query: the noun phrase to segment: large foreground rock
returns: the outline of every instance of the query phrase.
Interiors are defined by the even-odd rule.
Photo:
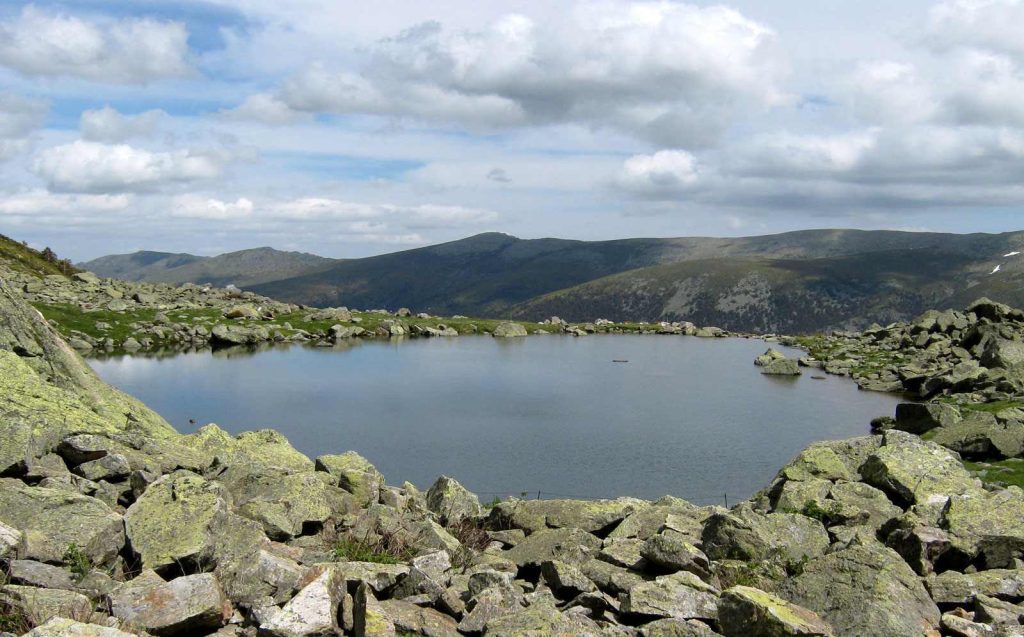
[[[134,635],[118,629],[95,624],[81,622],[61,617],[56,617],[26,633],[25,637],[134,637]]]
[[[919,637],[939,628],[940,613],[917,576],[893,550],[873,545],[854,547],[838,551],[808,562],[801,573],[787,580],[782,587],[782,596],[797,604],[815,612],[831,625],[837,635],[845,637]]]
[[[824,637],[833,637],[832,628],[815,613],[758,589],[742,586],[736,586],[724,592],[719,603],[718,612],[718,623],[725,637],[785,637],[801,635]]]
[[[228,503],[224,496],[223,487],[191,472],[179,471],[159,478],[128,510],[125,516],[125,525],[130,546],[141,559],[143,567],[157,571],[185,563],[193,566],[211,563],[216,530],[226,521],[228,514]]]
[[[121,586],[110,595],[111,613],[116,616],[155,635],[195,634],[224,625],[232,613],[232,607],[215,576],[208,573],[180,577],[167,582],[151,571]]]
[[[860,472],[865,482],[884,491],[901,503],[910,504],[942,503],[951,496],[980,491],[980,482],[969,473],[954,453],[938,445],[902,431],[891,430],[884,433],[882,446],[861,466]]]
[[[0,479],[0,521],[22,533],[25,552],[22,557],[47,562],[61,562],[69,547],[74,545],[96,564],[107,564],[120,552],[125,540],[122,518],[101,501],[91,497],[56,489],[29,486],[17,479]]]

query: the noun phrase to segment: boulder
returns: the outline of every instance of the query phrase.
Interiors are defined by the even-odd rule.
[[[691,573],[682,571],[671,575],[660,576],[654,580],[638,583],[620,597],[621,612],[628,615],[637,615],[647,617],[670,617],[680,619],[694,619],[713,620],[717,619],[718,590]]]
[[[925,441],[914,435],[895,430],[884,432],[882,446],[872,454],[860,469],[864,482],[884,491],[899,503],[908,505],[943,501],[951,496],[975,492],[980,489],[980,482],[968,472],[954,453],[934,443]]]
[[[710,565],[707,556],[695,546],[686,540],[682,535],[672,531],[666,531],[652,536],[645,541],[640,552],[641,556],[650,563],[662,568],[672,571],[688,571],[705,578],[708,574]]]
[[[869,545],[846,548],[812,560],[805,565],[800,573],[786,580],[781,587],[780,595],[792,602],[815,612],[833,628],[836,634],[846,637],[874,637],[881,635],[896,637],[919,637],[939,628],[940,612],[917,576],[895,551],[877,545]]]
[[[22,533],[23,558],[60,564],[69,547],[74,544],[88,559],[97,564],[107,564],[120,552],[125,540],[122,518],[99,499],[51,488],[33,487],[15,479],[0,479],[0,521]]]
[[[22,637],[135,637],[131,634],[111,627],[81,622],[61,617],[55,617],[27,633]]]
[[[598,589],[595,584],[586,577],[580,569],[572,565],[556,560],[543,562],[541,569],[541,574],[548,586],[558,595],[570,599],[582,593],[594,592]]]
[[[942,403],[902,403],[897,406],[895,414],[895,428],[906,432],[920,435],[937,428],[952,425],[962,420],[959,409],[954,406]]]
[[[216,530],[225,523],[228,513],[228,504],[223,487],[191,472],[182,470],[163,476],[151,485],[128,509],[125,516],[125,527],[130,545],[134,553],[140,557],[143,567],[159,571],[178,566],[183,563],[194,565],[208,564],[212,561]]]
[[[488,518],[488,525],[497,528],[516,528],[532,531],[554,528],[574,528],[593,533],[607,532],[629,515],[647,507],[648,503],[632,498],[620,498],[613,500],[515,500],[503,502],[493,507]]]
[[[777,360],[782,360],[786,358],[784,354],[772,348],[769,348],[761,355],[755,358],[754,364],[757,366],[766,366]]]
[[[435,514],[442,525],[449,526],[457,525],[466,519],[480,516],[483,510],[476,495],[472,493],[455,480],[446,476],[440,476],[426,493],[426,501],[428,509]]]
[[[954,571],[946,571],[937,575],[930,576],[926,581],[926,585],[935,603],[944,605],[969,605],[979,596],[986,596],[1003,600],[1016,602],[1024,599],[1024,571],[1007,569],[990,569],[967,574]]]
[[[760,373],[766,375],[789,376],[798,376],[803,373],[797,361],[793,359],[784,359],[772,360],[761,367]]]
[[[10,585],[0,586],[0,606],[7,605],[18,609],[35,623],[43,623],[55,617],[76,617],[81,618],[89,616],[93,610],[93,604],[88,598],[79,593],[67,590],[39,588],[32,586]]]
[[[755,561],[778,559],[785,563],[797,563],[821,555],[830,543],[828,534],[821,522],[800,514],[775,512],[766,515],[756,512],[747,504],[743,504],[726,513],[717,513],[709,518],[702,536],[704,553],[713,560],[732,559]]]
[[[23,535],[21,531],[0,521],[0,559],[5,559],[16,555],[18,547],[21,543]]]
[[[31,560],[11,560],[7,566],[7,572],[9,579],[12,583],[54,589],[73,590],[75,586],[71,572],[63,568]]]
[[[1024,554],[1024,494],[1019,487],[1011,487],[993,493],[982,491],[967,495],[950,497],[941,515],[940,524],[954,539],[954,545],[967,554],[981,556],[987,568],[1001,568],[1010,567]]]
[[[345,593],[345,581],[340,571],[331,567],[324,567],[314,573],[308,584],[302,587],[298,594],[286,603],[283,608],[260,626],[260,632],[275,637],[311,637],[326,634],[335,634],[338,629],[338,610]]]
[[[399,634],[422,635],[429,637],[460,637],[457,628],[457,622],[447,615],[430,608],[422,607],[412,603],[399,600],[386,600],[379,602],[379,608],[382,613],[394,626],[397,631],[403,631]]]
[[[833,637],[834,634],[830,626],[815,613],[761,590],[744,586],[736,586],[723,592],[718,607],[718,623],[725,637],[785,637],[803,635],[825,637]]]
[[[562,528],[535,532],[514,547],[503,553],[504,557],[516,563],[518,567],[533,566],[539,567],[544,561],[557,560],[569,563],[579,563],[588,559],[601,548],[601,541],[595,536],[576,528]]]
[[[380,498],[380,492],[384,484],[384,478],[370,462],[355,452],[350,451],[340,455],[321,455],[316,460],[316,470],[328,473],[336,480],[335,484],[345,490],[354,495],[359,503],[364,506],[378,502]]]
[[[491,336],[505,338],[524,337],[528,335],[526,328],[521,324],[510,322],[503,322],[496,325]]]
[[[227,483],[239,514],[260,523],[269,538],[282,541],[302,535],[308,529],[317,529],[331,514],[326,491],[327,485],[311,473],[286,473],[270,470],[243,474],[238,478]]]
[[[537,603],[501,616],[488,623],[484,634],[488,637],[537,637],[549,635],[555,637],[584,636],[598,636],[599,626],[588,618],[577,614],[561,613],[551,604]]]
[[[111,614],[154,635],[195,634],[222,626],[231,617],[232,607],[214,574],[206,573],[184,576],[166,582],[150,570],[149,575],[137,577],[114,590],[109,597]]]

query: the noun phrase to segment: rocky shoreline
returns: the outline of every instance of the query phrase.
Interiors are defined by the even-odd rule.
[[[35,273],[6,270],[0,265],[0,276],[22,293],[27,300],[45,315],[77,351],[87,354],[181,351],[275,343],[299,343],[327,347],[367,338],[446,337],[475,334],[512,337],[534,334],[566,334],[579,337],[597,333],[659,334],[721,337],[737,335],[715,327],[699,327],[688,322],[638,323],[614,323],[605,319],[572,325],[555,317],[536,323],[462,317],[436,317],[402,308],[396,311],[376,310],[359,311],[346,308],[315,308],[280,302],[242,290],[190,284],[178,285],[129,282],[113,279],[102,279],[86,271],[67,276],[56,274],[41,276]]]
[[[1013,351],[1019,311],[980,317],[943,347],[906,349],[899,325],[888,332],[908,362],[933,357],[938,377],[971,329],[1001,336],[977,350],[983,372],[964,395],[951,386],[931,396],[943,402],[909,403],[875,424],[876,433],[849,440],[815,443],[786,465],[762,492],[732,508],[700,507],[670,496],[657,500],[511,500],[485,504],[451,478],[442,477],[424,493],[411,484],[393,486],[356,452],[307,458],[271,429],[232,436],[212,425],[182,436],[143,404],[104,384],[15,287],[0,283],[0,553],[5,575],[0,591],[0,632],[48,636],[198,635],[298,637],[335,634],[452,636],[593,635],[772,637],[783,635],[884,636],[1010,636],[1024,633],[1024,490],[980,481],[939,433],[987,413],[1009,433],[1024,429],[1007,390],[1021,370],[1010,359],[985,356],[986,350]],[[965,458],[999,458],[1015,449],[990,439],[989,448],[964,447]],[[862,344],[861,354],[847,350],[839,360],[868,359],[871,334],[827,337]],[[823,349],[814,357],[825,368],[831,362]],[[999,402],[967,403],[977,396]]]

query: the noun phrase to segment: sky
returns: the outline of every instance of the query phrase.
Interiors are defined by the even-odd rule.
[[[303,0],[81,0],[22,2],[0,0],[0,232],[76,260],[143,249],[210,254],[264,245],[337,257],[358,257],[448,241],[482,232],[594,240],[644,236],[753,235],[823,227],[1001,233],[1024,226],[1024,0],[783,0],[716,3],[655,1]]]

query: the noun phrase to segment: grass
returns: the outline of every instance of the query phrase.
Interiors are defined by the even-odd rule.
[[[13,270],[38,276],[57,274],[67,275],[80,271],[70,265],[68,261],[58,259],[55,254],[48,258],[44,252],[33,249],[24,244],[0,234],[0,260]]]
[[[1016,458],[998,461],[965,461],[964,466],[987,484],[1024,487],[1024,459]]]
[[[336,560],[341,561],[368,562],[382,564],[397,564],[410,561],[416,555],[415,542],[411,540],[399,530],[389,530],[378,526],[374,532],[367,532],[364,536],[360,537],[349,532],[338,537],[334,545],[334,556]]]
[[[93,568],[92,560],[73,542],[67,548],[62,558],[65,565],[68,566],[71,572],[80,576],[84,576],[90,572]]]

